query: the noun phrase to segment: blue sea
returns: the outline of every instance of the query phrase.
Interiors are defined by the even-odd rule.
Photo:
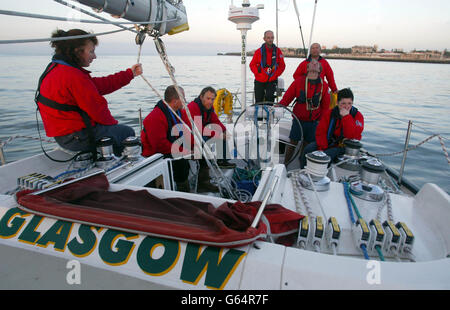
[[[441,135],[446,146],[450,151],[450,64],[434,64],[358,61],[348,60],[328,60],[334,71],[337,88],[351,87],[355,95],[354,105],[363,113],[365,120],[365,128],[362,141],[364,147],[373,153],[380,154],[396,152],[403,149],[409,120],[413,120],[413,125],[410,146],[417,144],[433,134],[437,133]],[[0,55],[0,141],[5,141],[9,137],[17,135],[38,137],[36,126],[36,108],[34,97],[38,78],[49,61],[51,56],[22,56]],[[209,85],[218,88],[226,88],[234,93],[240,89],[240,57],[230,56],[168,56],[175,69],[175,75],[178,82],[184,89],[188,100],[195,98],[202,88]],[[447,160],[437,137],[414,150],[408,152],[404,177],[419,187],[428,182],[436,183],[446,191],[450,193],[450,165]],[[145,118],[159,99],[142,79],[138,78],[117,92],[106,96],[111,112],[119,122],[133,127],[139,134],[139,108]],[[137,55],[113,56],[99,55],[89,68],[94,76],[104,76],[129,67],[137,62]],[[166,86],[172,84],[159,56],[144,56],[140,58],[146,79],[163,95]],[[8,163],[42,152],[39,141],[17,138],[7,144],[3,150]],[[286,58],[286,70],[282,76],[286,89],[293,80],[292,75],[301,59]],[[387,165],[398,171],[402,160],[402,155],[381,157]],[[247,75],[247,91],[253,91],[253,77],[249,69]],[[44,143],[45,149],[51,149],[55,144]]]

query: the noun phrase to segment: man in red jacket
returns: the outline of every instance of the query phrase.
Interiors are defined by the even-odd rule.
[[[316,134],[316,142],[309,144],[305,149],[301,157],[301,167],[305,167],[306,161],[305,154],[318,150],[322,150],[333,160],[337,157],[344,154],[345,150],[342,144],[344,139],[352,139],[361,140],[364,127],[364,119],[362,114],[353,105],[353,101],[354,97],[352,91],[348,88],[340,90],[338,93],[337,106],[324,114],[317,127]]]
[[[321,116],[329,110],[330,98],[327,91],[328,87],[327,83],[320,78],[321,69],[321,65],[317,60],[312,60],[307,67],[307,74],[300,77],[290,85],[279,104],[287,106],[295,99],[296,101],[293,112],[300,122],[300,124],[294,119],[289,137],[290,143],[296,145],[301,138],[301,132],[303,133],[304,143],[301,147],[305,147],[307,144],[315,141],[316,128]],[[288,145],[286,149],[285,158],[285,165],[289,162],[294,151],[293,147]],[[298,126],[301,125],[302,129]]]
[[[211,87],[204,87],[199,96],[189,103],[188,108],[197,127],[201,131],[204,141],[212,139],[219,142],[216,149],[217,151],[218,165],[223,168],[234,168],[235,164],[230,163],[227,161],[228,157],[226,137],[227,139],[226,128],[220,120],[214,110],[213,105],[216,95],[215,89]]]
[[[106,100],[103,96],[113,92],[128,84],[136,76],[142,74],[142,68],[139,63],[128,69],[106,77],[94,78],[90,76],[90,71],[83,69],[89,66],[96,57],[95,48],[98,42],[95,36],[88,38],[63,40],[51,42],[55,52],[50,64],[40,78],[35,100],[39,108],[47,136],[53,137],[60,146],[73,151],[85,151],[90,150],[95,153],[95,142],[105,136],[110,137],[113,142],[114,153],[119,156],[123,148],[121,144],[124,139],[135,134],[131,127],[119,124],[117,120],[112,116]],[[68,31],[58,30],[53,33],[52,37],[66,37],[89,34],[76,28]]]
[[[266,42],[260,48],[256,50],[250,63],[250,68],[255,76],[254,86],[255,96],[255,101],[256,103],[264,101],[274,102],[278,78],[285,70],[285,64],[282,52],[273,42],[274,40],[274,35],[272,31],[268,30],[264,34],[263,40]]]
[[[214,110],[213,105],[216,95],[215,89],[211,87],[204,87],[199,96],[189,103],[188,108],[196,126],[201,132],[204,142],[212,140],[216,142],[217,162],[218,166],[222,168],[234,168],[237,166],[229,162],[228,163],[226,133],[226,128],[219,119]],[[205,160],[201,158],[200,163],[200,168],[198,176],[198,192],[218,192],[219,190],[216,186],[210,183],[211,178],[209,172],[209,168]]]
[[[164,95],[164,100],[171,108],[170,110],[161,99],[154,108],[143,121],[143,129],[141,133],[142,151],[142,156],[148,157],[157,153],[161,153],[167,158],[176,158],[191,154],[192,136],[189,129],[184,126],[178,117],[191,129],[190,122],[174,85],[172,85],[166,88]],[[189,191],[187,183],[189,171],[189,164],[187,159],[181,158],[172,162],[174,173],[174,179],[177,184],[177,190]],[[185,91],[180,87],[183,97]]]
[[[321,52],[321,46],[317,43],[312,43],[310,50],[310,54],[308,58],[300,63],[293,75],[294,80],[300,77],[305,75],[307,71],[307,64],[313,60],[318,60],[322,67],[322,71],[320,76],[324,81],[325,77],[332,92],[337,93],[337,87],[335,82],[334,75],[333,71],[327,60],[320,56]]]

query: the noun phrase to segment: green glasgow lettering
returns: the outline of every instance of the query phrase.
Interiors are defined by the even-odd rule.
[[[96,235],[92,230],[93,227],[98,231],[102,229],[95,227],[82,224],[79,227],[78,231],[78,235],[82,242],[79,242],[75,236],[67,245],[70,252],[74,255],[78,257],[84,257],[90,255],[95,248],[97,241]]]
[[[133,241],[119,239],[120,237],[124,237],[127,239],[137,238],[139,235],[108,229],[104,234],[100,241],[98,250],[101,258],[104,262],[110,265],[120,265],[125,264],[128,260],[130,256],[135,245]],[[113,244],[116,243],[114,250],[113,248]]]
[[[146,273],[155,276],[160,276],[165,274],[171,270],[176,264],[178,260],[180,251],[180,246],[178,241],[174,240],[166,239],[155,237],[146,236],[141,243],[138,250],[137,255],[137,262],[140,268]],[[157,259],[152,257],[152,252],[159,246],[164,247],[164,252],[162,256]]]
[[[29,215],[23,211],[18,208],[10,208],[4,215],[0,221],[0,237],[5,239],[14,237],[20,230],[23,224],[27,220],[21,217],[25,215]],[[11,221],[12,217],[14,219]]]
[[[196,285],[206,271],[205,284],[206,286],[212,288],[221,289],[224,287],[241,260],[244,256],[246,252],[234,249],[229,249],[220,260],[220,255],[223,249],[215,247],[206,247],[200,255],[201,245],[188,243],[186,249],[181,275],[180,277],[182,281],[194,284]]]
[[[65,247],[71,231],[73,223],[61,220],[58,220],[50,227],[36,243],[36,244],[40,246],[47,247],[49,243],[54,243],[54,250],[64,251]]]
[[[42,216],[34,215],[25,228],[19,236],[18,239],[23,242],[31,244],[35,244],[36,240],[40,237],[40,232],[36,231],[37,228],[43,219],[43,217]]]

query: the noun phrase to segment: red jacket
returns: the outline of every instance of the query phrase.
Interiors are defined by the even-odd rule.
[[[261,82],[265,82],[274,81],[284,72],[285,68],[285,64],[283,55],[280,49],[273,45],[273,47],[277,48],[276,53],[276,57],[277,67],[275,71],[271,72],[275,69],[273,68],[271,54],[272,56],[272,48],[269,49],[264,43],[263,45],[266,49],[266,53],[267,65],[271,67],[264,68],[261,66],[262,60],[261,48],[256,50],[250,63],[250,68],[255,76],[255,80]]]
[[[328,93],[328,85],[322,78],[323,88],[320,83],[315,85],[308,81],[308,86],[307,95],[308,99],[312,98],[315,93],[319,94],[322,88],[322,98],[319,104],[319,108],[312,110],[307,110],[307,105],[303,102],[296,102],[294,107],[293,112],[298,119],[302,121],[308,121],[319,120],[321,116],[329,110],[330,102],[330,96]],[[304,97],[306,77],[307,76],[303,75],[299,79],[295,80],[289,87],[283,96],[279,104],[287,106],[295,99],[299,97],[302,92]]]
[[[195,123],[197,127],[201,132],[202,136],[213,137],[217,134],[214,130],[210,132],[208,129],[205,132],[205,127],[209,124],[215,124],[221,127],[222,133],[225,133],[226,128],[219,119],[213,108],[211,108],[211,111],[207,111],[206,108],[200,108],[201,102],[199,98],[197,98],[188,104],[188,108],[191,114],[191,116]],[[200,124],[200,119],[201,121],[201,127]]]
[[[61,64],[57,64],[55,68],[51,70],[42,82],[40,89],[40,93],[45,97],[58,103],[77,106],[88,114],[94,127],[95,124],[112,125],[119,123],[111,114],[106,100],[103,96],[121,88],[129,83],[133,78],[133,74],[131,68],[106,77],[94,78],[90,77],[90,71]],[[63,136],[80,130],[86,127],[79,113],[60,111],[38,103],[45,130],[48,137]]]
[[[320,56],[319,57],[319,62],[322,66],[322,71],[320,77],[324,80],[326,76],[327,83],[328,83],[330,88],[333,92],[337,91],[337,87],[335,82],[334,75],[333,71],[327,60]],[[311,61],[311,57],[308,57],[308,58],[300,63],[293,75],[294,80],[298,79],[301,75],[302,76],[306,75],[307,71],[307,64]]]
[[[147,157],[157,153],[165,154],[166,155],[171,154],[173,142],[170,141],[168,136],[169,124],[166,114],[158,107],[156,106],[146,117],[143,122],[143,126],[144,128],[141,133],[142,152],[142,156]],[[190,123],[185,110],[181,109],[181,118],[191,129]],[[178,150],[183,153],[188,153],[189,151],[183,149],[181,146]],[[187,134],[191,132],[185,127],[182,134]],[[180,138],[176,136],[172,136],[174,140]],[[190,142],[193,143],[192,136]],[[179,123],[178,118],[176,123]]]
[[[336,107],[328,111],[324,114],[319,123],[316,129],[316,142],[319,150],[326,150],[329,146],[329,138],[333,138],[338,141],[341,138],[354,139],[361,140],[362,135],[361,135],[364,128],[364,119],[362,114],[358,110],[354,117],[350,114],[349,114],[342,118],[336,118],[336,124],[334,128],[330,128],[330,121],[332,114],[336,115],[339,111],[338,107]],[[330,130],[334,132],[330,133],[330,137],[328,137],[328,131]]]

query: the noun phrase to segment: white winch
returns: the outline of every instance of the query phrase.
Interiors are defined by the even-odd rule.
[[[306,174],[299,174],[299,180],[301,185],[307,189],[319,191],[328,191],[330,184],[330,180],[327,176],[328,170],[328,164],[331,159],[327,154],[322,151],[316,151],[306,154],[306,158],[307,162],[305,169]]]
[[[374,158],[370,158],[361,164],[361,180],[351,183],[350,190],[355,196],[364,200],[371,201],[381,201],[384,196],[384,192],[382,188],[377,185],[380,178],[381,173],[385,172],[385,167],[378,159]]]
[[[349,139],[343,141],[345,148],[345,154],[341,156],[338,158],[341,163],[339,166],[340,167],[347,170],[354,171],[359,171],[360,169],[360,165],[359,161],[360,157],[360,150],[362,146],[362,144],[359,140],[353,139]]]

